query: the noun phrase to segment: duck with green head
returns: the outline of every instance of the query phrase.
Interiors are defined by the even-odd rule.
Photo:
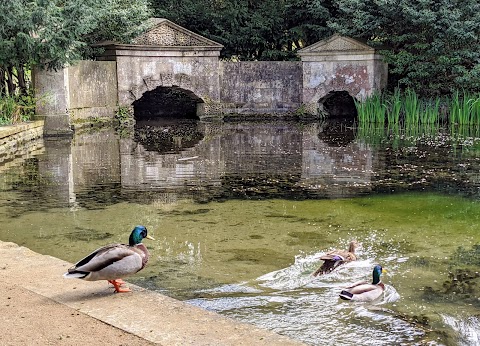
[[[384,293],[385,287],[380,278],[381,274],[387,272],[380,265],[376,265],[373,269],[373,280],[371,284],[365,281],[360,281],[353,284],[346,289],[341,291],[340,296],[341,299],[348,300],[363,302],[367,302],[372,301],[378,298]]]
[[[134,274],[144,268],[148,261],[149,257],[149,253],[142,241],[145,238],[153,240],[155,239],[147,234],[147,229],[143,226],[139,225],[134,228],[129,237],[129,244],[113,244],[107,245],[98,249],[79,261],[63,275],[67,278],[77,278],[89,281],[108,280],[114,287],[116,292],[122,293],[132,291],[126,287],[121,287],[124,283],[121,278]]]

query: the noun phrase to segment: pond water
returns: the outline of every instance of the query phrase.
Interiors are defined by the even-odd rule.
[[[139,123],[134,133],[124,136],[109,128],[77,132],[74,138],[46,139],[30,143],[30,153],[0,159],[0,240],[18,243],[39,252],[74,262],[100,246],[114,242],[126,242],[133,225],[144,224],[157,241],[146,241],[152,256],[148,266],[129,281],[210,310],[287,335],[311,345],[337,344],[348,345],[480,345],[480,136],[474,131],[422,130],[407,132],[396,129],[363,129],[342,123],[314,122],[178,122]],[[337,298],[342,287],[361,279],[370,280],[373,266],[378,263],[389,271],[381,278],[387,287],[384,296],[374,303],[349,303]],[[334,248],[346,248],[351,239],[360,241],[359,259],[328,275],[312,278],[322,254]]]

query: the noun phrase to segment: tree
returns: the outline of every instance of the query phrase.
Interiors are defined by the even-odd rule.
[[[459,89],[466,89],[470,91],[480,91],[480,2],[473,0],[341,0],[337,1],[339,11],[338,16],[330,22],[330,27],[343,34],[368,40],[369,44],[378,47],[390,65],[390,88],[400,85],[405,88],[410,87],[424,95],[447,94]]]
[[[0,4],[0,96],[27,92],[26,75],[25,71],[30,69],[35,65],[42,65],[49,69],[59,69],[80,59],[91,58],[93,53],[90,44],[104,40],[114,40],[126,42],[143,31],[150,15],[148,0],[11,0],[2,0]]]
[[[266,0],[262,1],[244,0],[231,1],[213,0],[185,0],[181,2],[174,0],[152,0],[155,16],[166,18],[193,31],[220,43],[225,47],[221,54],[222,58],[244,60],[290,60],[297,59],[295,54],[296,50],[332,34],[332,30],[327,26],[327,22],[330,18],[334,0]]]
[[[286,5],[286,19],[290,37],[296,47],[301,48],[305,47],[314,43],[333,34],[333,30],[328,25],[329,21],[336,16],[336,8],[334,0],[290,0]]]

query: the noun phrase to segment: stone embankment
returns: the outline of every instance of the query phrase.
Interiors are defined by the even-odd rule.
[[[148,290],[129,284],[132,293],[116,294],[106,281],[89,282],[72,279],[64,279],[63,274],[72,264],[53,257],[36,253],[24,247],[11,243],[0,241],[0,273],[2,280],[0,287],[0,314],[3,318],[2,326],[1,345],[70,345],[104,344],[115,339],[114,345],[147,345],[151,344],[164,345],[265,345],[299,346],[301,343],[260,328],[245,324]]]
[[[36,120],[14,125],[0,126],[0,171],[4,170],[12,165],[16,165],[16,160],[24,160],[26,156],[34,154],[43,149],[43,130],[44,120]]]

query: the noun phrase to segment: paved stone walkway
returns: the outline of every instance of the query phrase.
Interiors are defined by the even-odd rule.
[[[133,292],[124,294],[113,294],[114,289],[105,282],[89,282],[63,278],[63,274],[71,264],[50,256],[41,255],[30,250],[12,243],[0,242],[0,315],[3,319],[0,323],[0,346],[35,345],[126,345],[130,346],[143,345],[236,345],[267,345],[298,346],[302,344],[272,332],[234,321],[225,317],[129,284]]]

